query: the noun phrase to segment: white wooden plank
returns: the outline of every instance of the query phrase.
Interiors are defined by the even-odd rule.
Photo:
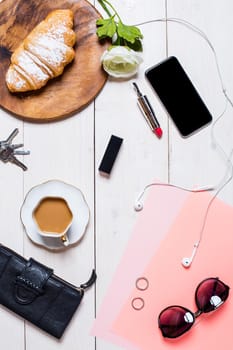
[[[28,164],[30,169],[24,182],[24,196],[34,186],[48,180],[57,179],[78,187],[83,193],[89,206],[91,215],[90,222],[88,228],[84,237],[79,244],[62,252],[51,252],[35,245],[25,236],[24,243],[24,252],[27,257],[31,256],[54,269],[55,273],[70,282],[77,285],[85,281],[89,278],[91,271],[94,266],[93,229],[93,211],[94,189],[93,166],[93,104],[92,104],[82,112],[64,121],[55,123],[38,125],[30,124],[25,124],[25,142],[31,149],[30,161]],[[78,344],[82,344],[84,348],[92,349],[94,345],[94,339],[89,336],[89,329],[94,317],[94,287],[85,295],[82,305],[72,321],[72,323],[61,342],[64,348],[76,349]],[[57,341],[46,335],[42,335],[33,326],[27,325],[26,338],[28,349],[32,348],[35,341],[38,342],[47,349],[55,349],[58,345]]]
[[[197,186],[214,185],[219,183],[225,173],[226,167],[226,163],[223,157],[212,144],[212,139],[210,135],[211,127],[208,127],[199,133],[185,140],[180,137],[174,128],[171,129],[170,168],[170,175],[171,181],[184,185],[188,187]],[[168,49],[169,55],[175,55],[178,57],[205,101],[213,116],[214,120],[223,112],[225,100],[222,93],[213,53],[205,42],[200,36],[181,25],[170,23],[168,25]],[[168,0],[167,5],[168,13],[168,17],[176,17],[184,19],[190,22],[204,31],[212,43],[215,49],[226,86],[229,90],[231,96],[232,82],[232,72],[231,68],[232,56],[232,51],[231,47],[228,43],[232,35],[232,31],[230,25],[230,20],[233,9],[232,2],[228,1],[224,1],[220,3],[216,1],[209,3],[197,1],[182,1],[176,2]],[[231,137],[233,122],[231,116],[232,112],[229,108],[221,121],[215,128],[215,134],[220,145],[229,153],[232,147]],[[223,191],[225,199],[232,201],[228,194],[230,185]]]
[[[155,24],[140,26],[144,37],[143,41],[144,49],[143,55],[144,61],[140,68],[138,75],[129,81],[120,81],[110,78],[96,101],[95,123],[96,127],[96,225],[96,249],[97,269],[99,277],[97,285],[97,310],[102,301],[125,248],[137,216],[134,210],[134,202],[137,195],[145,185],[151,182],[156,178],[163,181],[167,181],[167,122],[163,110],[156,102],[149,86],[146,82],[144,76],[144,70],[162,59],[166,53],[166,39],[165,24]],[[148,0],[143,2],[143,13],[142,9],[142,3],[137,1],[113,1],[125,24],[135,24],[151,18],[165,16],[165,1],[152,1]],[[133,80],[137,82],[142,91],[147,94],[153,105],[164,132],[162,139],[158,139],[151,131],[145,121],[137,105],[137,97],[132,85]],[[98,168],[111,134],[124,138],[123,143],[117,159],[112,171],[110,178],[102,177],[98,172]],[[97,338],[97,349],[102,350],[119,348]]]
[[[23,249],[22,239],[23,235],[23,231],[21,225],[19,213],[19,209],[23,198],[23,193],[22,188],[24,175],[22,170],[14,165],[9,163],[7,164],[0,162],[0,170],[1,174],[0,187],[1,198],[0,205],[1,229],[0,242],[6,246],[19,252],[22,253]],[[16,343],[19,350],[24,350],[24,322],[17,316],[2,306],[0,308],[0,317],[1,339],[2,346],[9,349],[14,349]],[[19,133],[14,140],[14,143],[21,143],[23,140],[23,123],[13,117],[8,113],[6,111],[0,110],[0,139],[2,140],[6,139],[15,128],[19,128]],[[12,337],[12,328],[14,331],[14,337]]]

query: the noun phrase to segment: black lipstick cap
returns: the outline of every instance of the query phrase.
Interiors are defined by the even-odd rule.
[[[111,172],[113,166],[123,141],[123,139],[119,137],[112,135],[110,139],[108,144],[101,162],[98,170],[102,175],[109,176]]]

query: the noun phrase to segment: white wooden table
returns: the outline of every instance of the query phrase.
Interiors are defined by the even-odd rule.
[[[29,170],[25,173],[13,165],[0,163],[0,194],[1,242],[27,257],[31,256],[45,264],[54,268],[57,274],[75,284],[85,281],[94,265],[99,276],[95,287],[87,291],[83,304],[73,319],[62,340],[58,342],[1,307],[0,312],[1,347],[10,350],[64,349],[69,350],[113,350],[119,347],[88,335],[93,321],[110,283],[130,235],[137,215],[133,208],[137,193],[156,178],[160,181],[174,183],[187,187],[214,185],[220,181],[225,172],[226,164],[211,144],[210,126],[188,139],[182,139],[143,76],[145,69],[170,55],[177,56],[192,79],[215,119],[223,111],[225,101],[222,93],[212,52],[199,36],[180,24],[169,23],[153,23],[141,26],[144,37],[144,61],[136,78],[128,81],[117,81],[110,78],[94,102],[81,112],[63,121],[46,124],[35,124],[21,121],[5,111],[0,109],[0,139],[4,139],[15,127],[19,128],[18,142],[24,142],[26,149],[31,149],[31,155],[22,158]],[[54,253],[34,245],[25,234],[20,219],[20,208],[27,192],[34,186],[50,179],[60,179],[81,189],[85,196],[90,209],[91,216],[89,225],[84,238],[78,246],[59,253]],[[232,28],[233,4],[231,0],[213,1],[189,0],[114,0],[113,2],[125,22],[133,24],[153,19],[177,17],[189,21],[203,30],[212,42],[217,52],[226,90],[233,97],[233,61]],[[134,79],[147,95],[153,105],[163,130],[163,137],[159,140],[149,129],[136,104],[136,96],[132,86]],[[98,167],[111,133],[124,139],[122,148],[110,178],[101,177],[98,172]],[[233,113],[229,107],[216,130],[216,136],[228,154],[232,147]],[[221,198],[233,205],[232,182],[221,192]]]

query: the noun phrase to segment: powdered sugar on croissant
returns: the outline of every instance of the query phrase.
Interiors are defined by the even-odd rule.
[[[64,67],[74,59],[75,53],[73,47],[75,43],[76,39],[75,33],[72,29],[73,25],[73,13],[70,9],[53,10],[46,18],[45,20],[38,24],[24,40],[11,56],[11,64],[6,75],[6,81],[8,88],[11,92],[22,92],[39,89],[45,85],[49,79],[59,76],[63,73]]]

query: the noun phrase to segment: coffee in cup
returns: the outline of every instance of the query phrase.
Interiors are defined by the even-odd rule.
[[[71,225],[72,224],[73,216],[72,212],[67,202],[64,198],[60,197],[49,197],[51,196],[42,198],[33,211],[33,218],[35,222],[38,229],[38,233],[44,237],[51,237],[55,238],[56,237],[60,238],[66,247],[69,243],[67,235],[67,232]]]

